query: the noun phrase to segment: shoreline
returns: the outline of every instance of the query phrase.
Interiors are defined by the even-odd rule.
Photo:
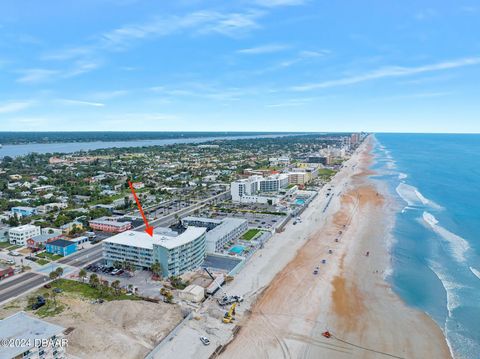
[[[406,306],[385,280],[385,273],[372,273],[391,264],[385,240],[390,234],[385,208],[375,203],[377,188],[369,177],[372,158],[370,138],[358,149],[333,178],[319,193],[302,215],[302,223],[298,225],[287,224],[285,231],[274,235],[261,250],[257,251],[238,275],[224,289],[230,294],[244,295],[245,301],[237,307],[237,320],[234,326],[220,323],[225,310],[218,307],[214,298],[208,299],[188,322],[176,334],[174,339],[163,344],[161,349],[155,353],[154,358],[174,357],[185,358],[195,357],[252,358],[264,357],[305,358],[331,357],[336,358],[358,357],[363,358],[378,357],[380,352],[399,357],[428,357],[451,358],[443,333],[433,320],[424,313]],[[199,336],[208,336],[212,344],[204,347],[198,339]],[[325,339],[320,333],[330,330],[336,338]],[[374,242],[354,240],[365,236]],[[361,216],[353,215],[357,203]],[[332,196],[326,197],[328,187],[332,187]],[[313,275],[315,266],[319,266],[319,275]],[[364,255],[366,250],[372,251],[368,259]],[[358,198],[363,198],[365,203],[358,205]],[[380,232],[371,231],[380,227]],[[350,310],[358,306],[361,310]]]
[[[371,138],[359,154],[358,162],[351,167],[360,167],[353,173],[330,224],[318,240],[311,238],[300,248],[295,257],[273,280],[253,306],[249,318],[242,322],[240,331],[221,356],[226,358],[255,357],[256,352],[270,356],[315,358],[324,356],[343,358],[353,354],[357,357],[371,357],[373,353],[396,357],[427,357],[450,358],[450,352],[444,334],[434,321],[426,314],[408,306],[395,293],[386,279],[390,264],[389,243],[384,239],[389,237],[394,224],[393,200],[368,177],[373,174],[369,169],[373,160],[371,152],[373,139]],[[281,276],[294,271],[304,277],[312,278],[311,270],[298,270],[299,265],[316,262],[308,259],[308,253],[314,253],[316,245],[332,248],[331,242],[325,243],[328,237],[336,237],[338,228],[343,228],[340,247],[333,250],[339,251],[337,258],[338,262],[324,273],[321,266],[321,282],[311,286],[300,284],[294,280],[287,283]],[[320,333],[327,329],[334,334],[334,339],[324,339]],[[281,297],[282,292],[289,297],[296,298],[286,303]],[[295,287],[300,294],[292,292],[288,287]],[[365,240],[353,241],[360,236]],[[332,256],[324,255],[328,262]],[[364,256],[367,251],[371,252],[368,257]],[[246,347],[254,348],[246,351]]]

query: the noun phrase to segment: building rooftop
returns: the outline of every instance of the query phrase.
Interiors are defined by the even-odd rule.
[[[222,223],[208,232],[207,235],[207,239],[213,238],[217,238],[222,237],[241,225],[247,222],[247,220],[239,218],[226,217],[221,221]]]
[[[48,241],[49,239],[58,237],[61,234],[57,233],[53,233],[51,234],[43,234],[35,236],[34,235],[31,239],[35,242],[40,242],[40,243]]]
[[[172,249],[190,242],[196,239],[205,233],[206,228],[200,227],[188,227],[183,233],[173,237],[155,233],[155,231],[152,238],[144,231],[139,232],[130,230],[121,233],[106,239],[103,242],[143,248],[152,250],[154,244],[168,249]]]
[[[67,247],[71,245],[76,244],[76,242],[74,242],[62,239],[58,239],[48,243],[49,245],[53,245],[59,247]]]
[[[10,230],[15,231],[21,231],[28,230],[38,227],[30,224],[26,224],[24,225],[23,225],[11,228]]]
[[[218,225],[222,223],[222,220],[212,218],[200,217],[192,216],[188,216],[183,218],[182,217],[182,221],[198,221],[206,223],[211,223],[216,224]]]
[[[128,221],[119,221],[110,217],[100,217],[102,218],[94,219],[90,220],[89,222],[91,223],[108,225],[121,227],[128,223],[126,222]]]
[[[8,340],[9,339],[22,339],[33,344],[30,346],[0,346],[0,358],[13,358],[29,349],[33,347],[36,339],[47,339],[64,331],[63,327],[46,322],[28,315],[23,311],[15,314],[0,321],[0,338]]]

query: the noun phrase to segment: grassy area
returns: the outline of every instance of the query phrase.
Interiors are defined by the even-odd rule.
[[[42,266],[51,262],[45,259],[41,258],[39,259],[34,263],[36,263]]]
[[[48,299],[45,305],[41,307],[35,312],[38,316],[43,318],[46,317],[51,317],[59,314],[63,312],[66,308],[66,306],[62,304],[57,300],[55,304],[54,300]]]
[[[336,171],[329,169],[319,169],[318,174],[320,176],[331,176],[335,174],[336,172]]]
[[[86,283],[79,282],[71,280],[63,279],[58,279],[51,283],[52,287],[60,288],[65,293],[71,293],[87,299],[103,299],[107,301],[118,300],[135,300],[140,299],[133,295],[127,295],[123,293],[115,294],[111,288],[105,288],[101,286],[95,288]]]
[[[0,248],[6,248],[11,246],[12,245],[8,242],[0,242]]]
[[[63,257],[57,254],[53,254],[45,252],[43,252],[41,253],[36,254],[36,257],[42,258],[44,259],[57,260],[62,258]]]
[[[242,235],[241,239],[249,241],[250,240],[254,238],[261,230],[257,229],[250,229]]]

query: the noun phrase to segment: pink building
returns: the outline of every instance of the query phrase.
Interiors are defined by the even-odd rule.
[[[131,228],[131,222],[122,222],[118,221],[114,218],[108,217],[103,217],[89,221],[89,225],[92,229],[100,231],[108,232],[113,233],[118,233],[123,232]]]

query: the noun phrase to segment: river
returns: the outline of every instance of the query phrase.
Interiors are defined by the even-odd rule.
[[[201,143],[216,140],[254,139],[257,138],[271,138],[287,136],[295,134],[289,134],[281,133],[283,134],[233,136],[228,136],[193,138],[182,138],[170,139],[148,140],[118,141],[104,141],[82,142],[34,143],[11,145],[3,145],[0,149],[0,159],[6,156],[15,157],[22,156],[31,153],[71,153],[84,150],[82,151],[110,148],[140,147],[147,146],[160,146],[185,143]]]

